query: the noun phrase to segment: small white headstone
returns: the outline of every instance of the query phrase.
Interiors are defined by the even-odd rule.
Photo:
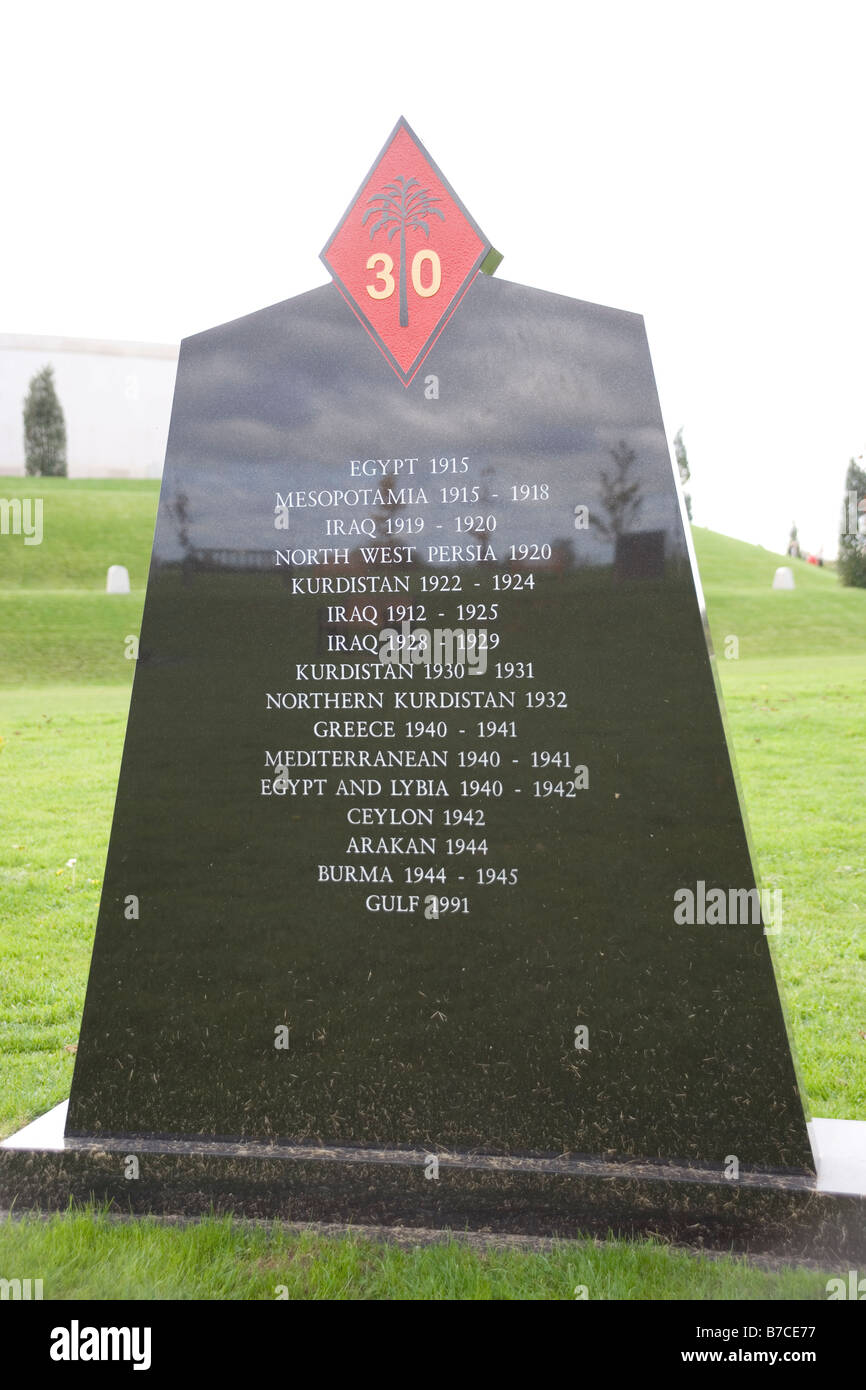
[[[108,568],[106,584],[106,592],[110,594],[130,594],[130,582],[127,567],[120,565],[113,565]]]
[[[795,581],[793,572],[790,567],[778,567],[775,572],[772,584],[773,589],[791,590],[795,588]]]

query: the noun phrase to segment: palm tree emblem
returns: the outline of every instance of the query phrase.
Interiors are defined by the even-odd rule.
[[[418,180],[397,176],[394,181],[384,186],[382,192],[369,200],[362,222],[364,227],[372,216],[379,214],[379,219],[370,229],[371,240],[380,229],[390,227],[387,236],[390,243],[398,229],[400,234],[399,303],[399,326],[409,326],[406,277],[406,230],[422,230],[429,239],[429,217],[436,216],[444,222],[444,214],[435,204],[441,201],[429,188],[422,188]]]

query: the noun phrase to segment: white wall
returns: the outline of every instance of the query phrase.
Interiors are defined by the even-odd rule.
[[[68,473],[70,477],[158,477],[162,474],[178,353],[176,346],[0,334],[0,474],[24,474],[23,404],[31,378],[47,364],[53,365],[56,388],[66,421]]]

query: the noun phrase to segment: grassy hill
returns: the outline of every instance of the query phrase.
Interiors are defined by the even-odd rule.
[[[110,564],[124,564],[129,570],[132,589],[145,588],[160,484],[158,480],[130,480],[0,477],[0,496],[43,499],[43,540],[41,546],[24,546],[21,538],[0,537],[0,590],[26,590],[104,591],[106,572]]]
[[[735,634],[739,640],[739,660],[748,661],[770,658],[809,658],[866,653],[866,590],[842,587],[834,570],[813,566],[695,526],[693,537],[714,643],[721,657],[726,635]],[[780,564],[793,568],[796,587],[792,591],[771,589],[774,572]]]
[[[124,655],[124,638],[139,628],[160,485],[156,480],[106,480],[32,479],[3,477],[0,487],[3,497],[43,497],[43,544],[25,547],[20,537],[0,537],[0,687],[74,682],[129,685],[132,670]],[[770,659],[812,660],[829,658],[866,653],[866,591],[842,588],[832,570],[817,568],[701,528],[692,529],[714,643],[722,667],[726,637],[737,636],[740,664]],[[104,595],[107,566],[116,563],[128,566],[132,591],[129,596]],[[773,591],[770,583],[779,564],[792,564],[797,583],[794,591]]]
[[[0,478],[0,496],[43,498],[43,542],[37,546],[25,546],[21,537],[0,536],[0,689],[71,682],[129,685],[133,669],[124,656],[126,636],[139,630],[159,491],[158,481],[40,479]],[[105,595],[106,569],[113,563],[125,564],[130,573],[131,595]]]
[[[0,888],[4,905],[0,928],[0,1047],[4,1062],[0,1094],[0,1135],[7,1134],[68,1094],[123,740],[133,663],[125,658],[125,638],[139,628],[158,492],[155,482],[0,479],[0,496],[44,496],[44,542],[26,549],[19,537],[0,536]],[[783,889],[784,928],[772,944],[806,1096],[815,1115],[866,1119],[866,875],[860,830],[866,746],[863,693],[866,682],[866,591],[842,589],[834,574],[695,527],[693,533],[756,860],[765,887]],[[105,571],[112,562],[128,566],[134,591],[128,597],[104,594]],[[782,563],[793,564],[797,587],[791,592],[771,590],[773,572]],[[661,1288],[670,1288],[673,1277],[653,1253],[649,1263]],[[165,1257],[161,1234],[156,1257]]]

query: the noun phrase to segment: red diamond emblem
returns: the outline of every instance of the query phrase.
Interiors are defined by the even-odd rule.
[[[406,121],[401,117],[321,255],[338,288],[404,384],[408,386],[488,256],[493,269],[500,259]]]

